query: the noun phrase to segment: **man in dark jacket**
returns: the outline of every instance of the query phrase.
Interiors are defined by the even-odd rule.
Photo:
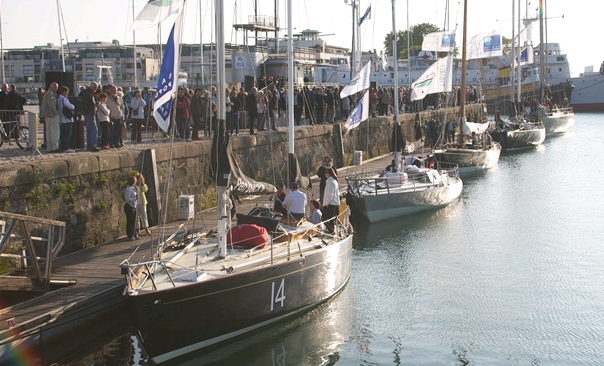
[[[95,152],[100,150],[97,148],[98,136],[98,129],[95,118],[96,112],[96,103],[94,97],[94,95],[98,87],[97,83],[93,81],[88,88],[84,89],[80,94],[81,105],[81,112],[84,118],[86,129],[86,150]]]
[[[254,125],[256,121],[258,113],[257,99],[257,88],[253,87],[250,92],[246,99],[246,108],[248,116],[248,126],[250,130],[250,134],[254,135]]]

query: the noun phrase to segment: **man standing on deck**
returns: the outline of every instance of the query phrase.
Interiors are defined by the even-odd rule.
[[[304,217],[305,212],[305,208],[307,204],[307,198],[305,193],[299,191],[297,183],[292,183],[290,187],[292,191],[287,195],[283,201],[282,206],[286,207],[289,212],[289,215],[294,219],[298,221]]]
[[[58,84],[54,81],[50,86],[49,90],[45,93],[42,102],[40,114],[45,120],[45,126],[47,138],[47,152],[56,152],[59,148],[60,129],[58,111],[57,97]]]

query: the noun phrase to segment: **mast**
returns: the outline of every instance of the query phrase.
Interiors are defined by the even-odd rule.
[[[409,0],[407,0],[407,64],[408,84],[408,88],[412,87],[411,86],[411,74],[410,55],[410,30],[409,25],[410,27],[409,18]]]
[[[294,52],[293,45],[292,4],[291,0],[287,0],[287,13],[288,35],[287,45],[288,51],[288,128],[289,154],[294,154]],[[290,174],[292,167],[288,167],[288,179],[290,178]],[[287,184],[291,184],[293,182],[287,182]],[[289,165],[289,158],[288,163]]]
[[[0,65],[2,76],[2,83],[5,83],[5,75],[4,62],[3,41],[2,24],[1,13],[2,13],[1,9],[2,5],[1,0],[0,1]],[[42,51],[42,55],[44,54]]]
[[[134,88],[136,88],[137,84],[137,64],[136,45],[135,32],[133,29],[133,52],[134,72]],[[132,2],[132,9],[133,23],[135,19],[134,4],[134,0]]]
[[[224,122],[226,118],[225,87],[225,79],[226,81],[225,69],[224,7],[223,0],[215,0],[216,37],[217,81],[218,126],[224,126]],[[218,224],[219,242],[220,256],[226,257],[227,251],[226,233],[227,231],[227,223],[230,216],[227,209],[226,204],[228,202],[226,182],[228,180],[224,177],[218,176],[221,169],[219,168],[217,174],[217,206]],[[225,130],[219,127],[214,133],[217,134]]]
[[[61,19],[60,0],[57,0],[58,21],[59,23],[60,41],[61,49],[62,67],[62,71],[65,72],[66,71],[63,44],[61,21]]]
[[[398,61],[397,38],[396,20],[395,13],[396,15],[395,6],[395,0],[392,0],[392,16],[393,38],[393,48],[394,70],[394,86],[393,90],[394,106],[394,123],[397,124],[399,123],[399,102],[398,79]],[[396,148],[398,145],[398,141],[395,141],[395,160],[397,167],[400,160],[400,156],[401,152]],[[395,134],[395,139],[397,135],[399,134]]]
[[[512,0],[512,57],[512,61],[510,77],[511,77],[511,101],[513,102],[515,99],[515,72],[517,67],[519,67],[519,62],[517,66],[516,57],[515,31],[515,0]],[[518,57],[518,61],[520,62],[520,57]],[[518,44],[519,42],[519,36],[518,34]]]
[[[350,73],[349,77],[351,81],[353,76],[356,66],[355,68],[356,62],[356,53],[355,28],[356,30],[355,23],[355,14],[356,0],[352,0],[351,4],[352,10],[352,37],[351,56]]]
[[[519,108],[521,101],[521,83],[522,79],[521,72],[521,67],[519,63],[517,70],[517,99],[516,112],[519,113]],[[518,42],[520,53],[522,50],[523,44],[521,44],[521,5],[520,0],[518,0],[518,22],[517,26],[518,32]]]
[[[544,23],[543,20],[543,0],[539,0],[539,18],[540,40],[539,51],[540,61],[539,74],[540,82],[540,86],[539,93],[540,103],[544,102],[544,67],[545,60],[543,40]]]
[[[465,107],[466,99],[465,95],[466,85],[466,71],[467,67],[466,63],[467,51],[466,47],[467,41],[467,1],[469,0],[464,0],[463,22],[462,33],[462,64],[461,79],[460,106],[460,142],[463,146],[463,130],[465,122]]]

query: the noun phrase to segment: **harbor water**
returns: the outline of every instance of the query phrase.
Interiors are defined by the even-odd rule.
[[[181,365],[508,365],[546,366],[601,365],[604,358],[604,172],[598,164],[604,154],[604,114],[577,114],[573,133],[547,138],[542,147],[531,150],[504,154],[497,168],[464,180],[463,196],[445,209],[370,225],[357,222],[353,257],[352,278],[340,294],[296,319],[289,320],[218,348],[191,355],[172,364]],[[59,364],[65,365],[146,365],[145,352],[131,328],[111,340]],[[200,309],[200,316],[213,316]]]

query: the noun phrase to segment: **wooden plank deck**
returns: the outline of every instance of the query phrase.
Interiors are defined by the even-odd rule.
[[[124,301],[122,296],[125,280],[120,270],[119,264],[133,253],[136,247],[141,245],[129,262],[134,263],[148,253],[152,243],[157,244],[159,228],[154,228],[150,236],[143,235],[139,241],[131,241],[121,238],[114,241],[56,258],[53,263],[52,276],[53,280],[75,280],[76,284],[53,291],[32,299],[4,309],[0,309],[0,363],[2,363],[2,355],[12,344],[26,339],[30,345],[42,346],[42,340],[46,345],[65,336],[75,329],[85,326],[101,316],[112,312],[123,311]],[[183,222],[188,229],[208,230],[212,227],[203,227],[202,224],[216,226],[216,209],[210,209],[197,214],[195,219],[172,222],[166,226],[165,237],[170,236]],[[386,155],[365,162],[359,166],[340,168],[340,188],[346,188],[345,176],[353,171],[382,169],[388,165],[392,155]],[[248,212],[251,207],[269,203],[266,196],[245,200],[237,206],[238,212]],[[309,200],[319,196],[319,179],[314,176],[312,192],[308,196]]]

